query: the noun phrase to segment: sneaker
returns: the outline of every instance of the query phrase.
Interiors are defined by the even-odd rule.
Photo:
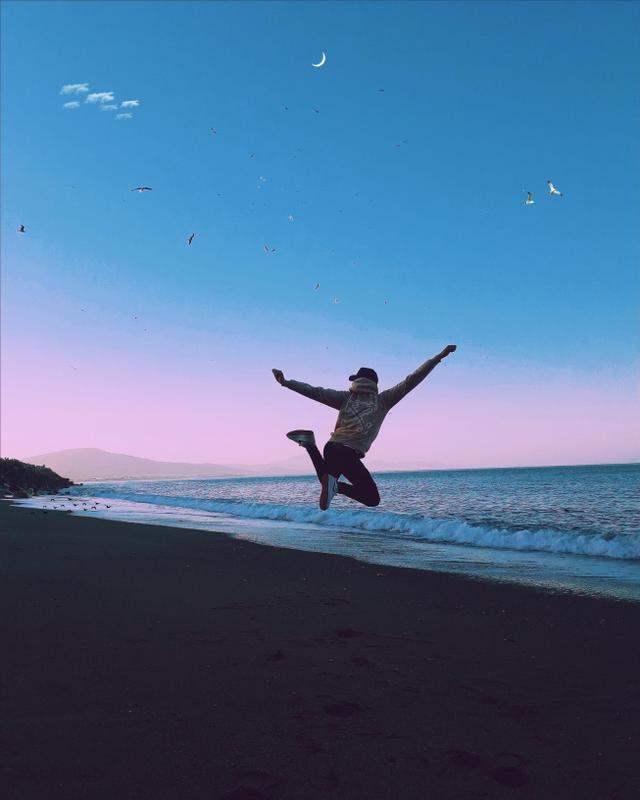
[[[324,511],[328,509],[333,498],[338,492],[338,481],[332,474],[324,474],[321,481],[322,486],[319,504],[320,509]]]
[[[286,434],[287,437],[301,446],[305,448],[316,444],[313,431],[307,430],[293,430]]]

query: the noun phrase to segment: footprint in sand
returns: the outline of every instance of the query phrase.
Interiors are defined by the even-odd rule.
[[[536,706],[532,704],[512,704],[501,710],[501,715],[508,719],[519,720],[523,720],[536,710]]]
[[[512,788],[517,788],[528,784],[528,774],[523,767],[506,765],[487,769],[487,773],[493,780],[502,785]],[[451,763],[456,766],[468,769],[480,769],[485,768],[485,760],[477,753],[459,749],[450,749],[445,752]],[[496,758],[509,758],[518,761],[524,761],[524,757],[515,753],[500,753]]]
[[[266,656],[266,660],[271,662],[275,662],[283,660],[285,656],[283,652],[278,650]]]
[[[366,709],[358,703],[343,701],[323,705],[322,708],[328,715],[336,717],[345,718],[359,714]]]
[[[345,639],[352,638],[357,638],[363,635],[362,632],[355,630],[346,628],[348,629],[343,629],[335,630],[334,634],[341,638]]]
[[[273,796],[272,793],[282,782],[282,778],[260,770],[246,770],[238,772],[238,781],[240,785],[224,795],[222,800],[268,800]]]

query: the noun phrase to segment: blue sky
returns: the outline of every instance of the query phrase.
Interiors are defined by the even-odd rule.
[[[84,397],[85,408],[113,390],[114,379],[131,388],[137,376],[165,374],[188,392],[241,390],[248,385],[268,396],[272,365],[299,379],[339,386],[361,363],[378,367],[385,384],[398,379],[450,341],[460,345],[451,387],[473,398],[488,384],[515,396],[531,381],[540,389],[552,374],[568,393],[573,385],[609,392],[610,408],[635,401],[638,342],[638,152],[640,9],[635,3],[410,3],[10,2],[2,3],[2,251],[5,429],[13,425],[36,371],[60,398]],[[140,99],[131,119],[118,120],[92,103],[65,111],[62,85],[83,82],[94,92],[114,91],[116,101]],[[14,451],[97,444],[90,435],[50,435],[51,418],[33,436],[10,439]],[[169,446],[166,456],[203,457],[202,447]],[[127,446],[109,433],[102,414],[100,447]],[[564,192],[562,199],[547,196],[547,178]],[[190,413],[174,398],[165,415]],[[142,182],[154,190],[142,196],[128,191]],[[323,69],[310,67],[323,50],[328,58]],[[535,205],[524,207],[525,189],[534,192]],[[265,446],[255,458],[281,455]],[[191,249],[184,240],[193,230],[198,234]],[[69,374],[51,373],[52,360]]]

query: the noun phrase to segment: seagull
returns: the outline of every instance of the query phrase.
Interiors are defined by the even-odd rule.
[[[333,304],[337,304],[339,303],[339,299],[336,297],[332,297],[331,302]]]
[[[18,232],[21,233],[25,233],[26,231],[25,226],[21,224],[18,229]]]
[[[267,253],[269,252],[269,248],[267,244],[264,244],[263,247],[264,251]]]
[[[385,90],[384,88],[380,88],[377,90],[379,93],[383,93]]]
[[[288,217],[288,221],[293,222],[294,220],[294,216],[291,214],[289,214]]]
[[[556,195],[562,197],[562,192],[559,191],[553,184],[549,179],[547,182],[549,189],[550,195]]]
[[[318,290],[320,288],[320,284],[321,283],[317,282],[314,288],[316,290]]]
[[[526,205],[533,204],[534,204],[535,201],[533,200],[532,193],[528,191],[526,200],[524,201]]]
[[[191,246],[193,240],[195,236],[195,233],[192,233],[186,240],[188,245]]]
[[[217,133],[217,130],[213,128],[210,128],[211,133],[214,135],[218,134]]]
[[[152,187],[140,186],[132,189],[130,190],[132,191],[136,191],[141,193],[147,191],[152,191]]]

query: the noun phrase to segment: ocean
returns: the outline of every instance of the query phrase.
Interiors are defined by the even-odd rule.
[[[44,497],[21,502],[37,507],[63,506],[74,513],[100,516],[133,522],[218,531],[268,545],[346,555],[376,564],[461,573],[477,578],[522,583],[558,591],[640,600],[640,464],[532,468],[484,469],[382,473],[376,475],[382,500],[378,508],[365,508],[339,495],[327,513],[318,510],[319,482],[310,476],[225,479],[126,481],[95,483],[74,487],[65,503]]]

